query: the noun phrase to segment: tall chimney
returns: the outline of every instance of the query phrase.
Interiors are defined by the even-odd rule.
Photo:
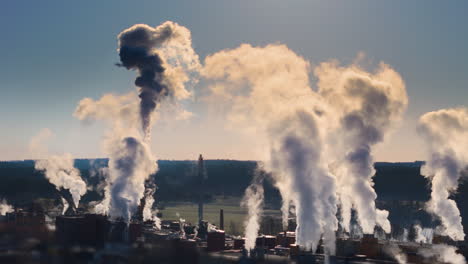
[[[219,215],[220,219],[219,221],[220,229],[223,230],[224,230],[224,213],[223,209],[220,209],[220,217]]]
[[[204,190],[205,170],[204,165],[204,161],[202,156],[200,153],[198,161],[198,177],[199,187],[198,185],[199,191],[198,211],[198,216],[199,224],[201,224],[203,220],[203,208]]]

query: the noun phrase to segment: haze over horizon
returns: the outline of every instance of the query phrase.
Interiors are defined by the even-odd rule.
[[[0,111],[4,114],[1,123],[0,160],[38,159],[29,151],[30,140],[44,128],[48,128],[55,134],[50,140],[50,153],[70,152],[76,158],[105,157],[100,147],[104,126],[98,123],[83,126],[73,115],[78,102],[84,97],[96,99],[107,93],[126,93],[136,89],[133,83],[135,73],[113,66],[120,59],[116,47],[118,33],[136,23],[144,23],[155,27],[168,19],[174,21],[192,31],[192,43],[202,62],[210,54],[245,43],[255,46],[264,46],[270,43],[284,44],[311,63],[310,76],[312,89],[318,89],[312,71],[320,62],[336,59],[346,65],[359,59],[360,64],[373,70],[382,60],[400,73],[406,85],[409,99],[408,108],[400,125],[376,147],[375,161],[407,161],[422,160],[424,156],[423,141],[416,132],[417,119],[424,113],[440,109],[468,105],[468,73],[467,54],[459,52],[468,46],[468,28],[461,26],[468,24],[467,10],[468,2],[459,0],[453,6],[434,1],[351,2],[281,1],[253,1],[246,3],[214,0],[196,4],[191,1],[158,3],[150,1],[129,2],[125,1],[83,1],[69,5],[56,1],[27,2],[23,1],[6,2],[0,12],[0,21],[5,25],[4,36],[7,41],[0,42],[0,49],[5,51],[0,66],[0,83],[2,91],[0,98]],[[225,125],[224,121],[212,115],[201,95],[192,91],[205,89],[206,84],[202,81],[191,87],[192,96],[181,104],[194,115],[187,119],[163,119],[156,123],[152,131],[152,149],[157,159],[196,159],[200,152],[208,159],[259,160],[258,153],[251,146],[256,140]]]

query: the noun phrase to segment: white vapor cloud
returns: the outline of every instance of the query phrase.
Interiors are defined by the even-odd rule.
[[[461,220],[460,212],[455,201],[449,198],[451,193],[457,190],[462,171],[468,167],[468,109],[464,108],[456,108],[454,109],[444,109],[424,114],[419,121],[418,131],[425,140],[427,147],[427,162],[421,170],[422,174],[431,180],[432,185],[431,198],[427,205],[428,210],[440,217],[444,230],[444,234],[449,236],[455,240],[463,240],[465,236]]]
[[[74,158],[70,153],[66,153],[59,155],[49,155],[46,143],[54,134],[49,129],[45,128],[39,132],[39,134],[32,138],[30,144],[30,152],[35,156],[39,155],[44,158],[35,161],[35,169],[39,171],[43,171],[48,181],[55,186],[57,190],[65,189],[69,191],[73,199],[75,207],[78,207],[80,199],[87,191],[87,187],[85,182],[81,177],[79,170],[74,167]]]

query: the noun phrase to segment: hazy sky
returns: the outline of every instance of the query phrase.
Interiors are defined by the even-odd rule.
[[[398,161],[410,161],[423,158],[422,143],[414,129],[419,116],[428,111],[457,106],[468,106],[468,1],[391,1],[359,0],[353,1],[237,0],[134,1],[124,0],[54,1],[17,0],[1,2],[0,17],[2,28],[0,40],[0,114],[0,160],[22,159],[32,157],[27,148],[31,138],[43,128],[49,128],[56,134],[51,143],[51,153],[70,152],[77,157],[103,157],[100,145],[104,130],[102,124],[84,125],[72,116],[78,101],[84,97],[98,98],[106,93],[125,93],[133,90],[135,73],[113,65],[119,61],[116,37],[119,32],[136,23],[144,23],[155,26],[167,20],[171,20],[191,29],[194,47],[203,60],[206,55],[228,48],[234,48],[243,43],[258,45],[277,43],[285,44],[315,65],[328,59],[337,59],[346,64],[352,62],[360,52],[365,52],[367,61],[374,65],[382,60],[395,68],[405,80],[410,101],[403,123],[376,152],[377,160]],[[153,150],[159,159],[196,159],[199,152],[210,158],[256,159],[251,146],[254,140],[234,131],[225,129],[223,123],[212,118],[203,109],[202,102],[197,97],[184,105],[196,114],[191,120],[158,123],[153,130]]]

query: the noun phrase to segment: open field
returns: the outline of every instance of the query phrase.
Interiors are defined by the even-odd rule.
[[[219,213],[220,209],[224,209],[224,223],[226,231],[231,234],[241,234],[243,229],[243,225],[247,215],[247,210],[240,206],[240,199],[234,198],[230,199],[219,199],[214,202],[204,204],[204,219],[215,225],[219,226]],[[169,202],[164,204],[164,208],[160,210],[163,220],[178,220],[178,214],[189,223],[196,224],[198,220],[198,205],[195,203],[182,202],[174,203]],[[282,213],[278,210],[264,210],[264,215],[274,216],[280,218]]]

